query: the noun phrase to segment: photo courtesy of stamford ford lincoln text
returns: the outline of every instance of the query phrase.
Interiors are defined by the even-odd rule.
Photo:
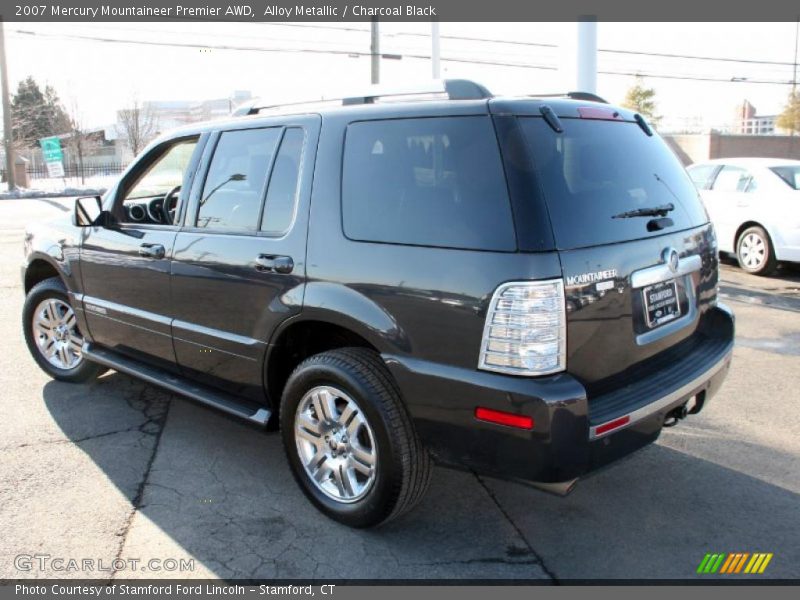
[[[556,6],[501,0],[244,2],[155,0],[22,2],[0,6],[0,340],[0,598],[113,597],[301,598],[514,597],[570,592],[673,596],[678,585],[712,597],[793,596],[800,572],[800,11],[776,0],[748,6],[567,0]]]

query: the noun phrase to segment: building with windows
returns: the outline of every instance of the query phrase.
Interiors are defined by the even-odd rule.
[[[746,100],[736,107],[730,133],[741,135],[774,135],[776,132],[776,121],[779,115],[758,115],[756,107]]]
[[[236,90],[229,97],[198,101],[179,100],[159,101],[147,101],[143,103],[143,110],[151,113],[157,124],[157,129],[159,133],[187,124],[229,116],[238,105],[252,98],[251,92],[246,90]]]

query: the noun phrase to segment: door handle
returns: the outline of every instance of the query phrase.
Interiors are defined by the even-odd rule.
[[[255,266],[256,270],[263,272],[273,272],[283,274],[287,274],[291,273],[294,267],[293,259],[288,256],[281,256],[261,254],[255,260],[256,265]]]
[[[138,250],[139,255],[145,257],[157,259],[162,259],[165,255],[165,249],[163,245],[159,244],[141,244]]]

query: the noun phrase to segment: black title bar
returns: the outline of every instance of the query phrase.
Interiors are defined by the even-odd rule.
[[[514,0],[366,0],[359,2],[348,0],[245,0],[241,2],[218,0],[183,1],[147,0],[53,0],[12,0],[0,7],[0,18],[6,21],[88,22],[139,21],[203,21],[342,22],[365,21],[375,18],[384,21],[502,22],[531,21],[575,21],[585,17],[604,21],[796,21],[800,16],[797,4],[786,0],[760,0],[756,3],[737,3],[724,0],[671,0],[667,2],[648,2],[640,0],[558,0],[554,1]]]

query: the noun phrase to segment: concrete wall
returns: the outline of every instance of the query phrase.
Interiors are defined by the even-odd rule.
[[[712,135],[710,141],[710,158],[746,157],[763,157],[800,159],[800,138],[796,136],[760,136],[738,135]]]
[[[800,136],[772,135],[765,136],[749,135],[710,134],[665,134],[663,138],[685,165],[700,161],[719,158],[742,157],[762,157],[785,158],[800,160]]]
[[[682,162],[686,165],[709,159],[710,138],[710,134],[682,134],[678,135],[666,135],[662,136],[665,141],[671,148]]]

